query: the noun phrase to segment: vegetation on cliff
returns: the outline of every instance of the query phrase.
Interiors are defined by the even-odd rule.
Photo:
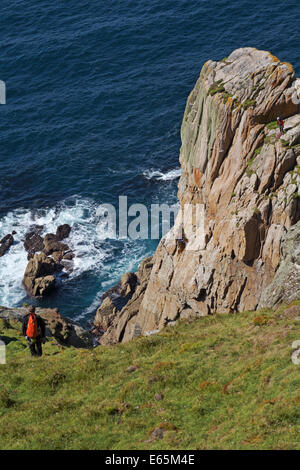
[[[291,363],[292,342],[300,339],[300,300],[288,306],[282,306],[278,309],[235,314],[207,316],[193,322],[181,321],[174,327],[168,327],[159,334],[141,338],[111,347],[100,347],[91,350],[60,346],[52,337],[45,346],[42,359],[30,359],[25,340],[21,337],[19,321],[0,319],[0,335],[7,345],[7,365],[0,365],[0,443],[1,449],[299,449],[300,411],[299,365]]]

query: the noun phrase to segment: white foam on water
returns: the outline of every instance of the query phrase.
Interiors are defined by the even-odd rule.
[[[176,179],[180,177],[182,172],[181,168],[177,168],[164,173],[159,170],[146,170],[143,172],[143,176],[147,179],[154,179],[164,181],[170,181]]]
[[[122,240],[123,246],[120,252],[120,256],[118,262],[114,266],[112,270],[108,267],[104,267],[103,275],[105,272],[106,281],[101,283],[101,290],[98,291],[90,305],[74,318],[75,321],[79,321],[90,316],[93,312],[94,313],[101,304],[101,296],[109,289],[113,286],[118,283],[123,274],[127,272],[135,272],[142,259],[152,255],[152,252],[146,251],[145,253],[143,246],[134,241],[128,239],[126,240]]]
[[[44,226],[41,236],[47,233],[55,233],[58,226],[67,223],[72,227],[70,235],[66,242],[75,253],[73,272],[68,279],[76,277],[89,270],[100,270],[103,265],[103,261],[109,256],[109,245],[100,242],[96,229],[98,221],[96,214],[97,205],[93,201],[75,198],[66,201],[54,208],[34,210],[26,209],[18,209],[9,213],[0,220],[0,239],[14,230],[18,233],[14,236],[15,242],[4,256],[0,258],[0,305],[11,306],[17,306],[27,296],[22,286],[22,281],[27,264],[27,255],[23,244],[25,236],[31,225],[35,224]]]

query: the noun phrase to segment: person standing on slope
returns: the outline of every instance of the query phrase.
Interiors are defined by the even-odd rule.
[[[45,323],[43,319],[39,316],[35,314],[35,307],[30,305],[29,309],[29,313],[24,317],[22,327],[22,333],[27,339],[31,355],[32,356],[42,356],[42,343],[45,338]]]
[[[284,122],[281,117],[277,117],[277,127],[279,127],[280,133],[283,134],[284,128]]]

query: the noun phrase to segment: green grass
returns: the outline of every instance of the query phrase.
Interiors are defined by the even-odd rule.
[[[0,319],[0,334],[7,343],[7,364],[0,367],[0,447],[4,449],[300,449],[300,396],[299,375],[300,367],[291,363],[292,341],[300,339],[300,302],[296,302],[292,310],[281,309],[277,311],[267,310],[205,317],[191,323],[181,322],[175,327],[168,327],[159,334],[111,347],[99,347],[93,350],[79,350],[61,347],[53,340],[45,344],[43,358],[31,359],[24,340],[20,334],[20,325],[15,323],[7,325]],[[149,434],[156,426],[164,429],[163,438],[149,442]],[[132,365],[138,366],[134,372],[128,372],[127,368]],[[157,393],[164,395],[161,400],[154,399]]]
[[[273,121],[269,123],[265,126],[270,130],[276,130],[277,128],[277,121]]]
[[[263,146],[258,147],[256,150],[255,148],[254,155],[255,157],[259,155],[261,152]]]
[[[254,99],[249,99],[245,101],[241,104],[242,106],[243,107],[247,109],[248,107],[255,106],[256,102]]]
[[[222,81],[223,80],[219,80],[213,84],[209,89],[208,93],[212,96],[213,96],[217,93],[221,93],[225,91],[224,85]]]
[[[277,139],[276,135],[269,135],[264,138],[264,144],[270,144],[274,145],[277,140]]]
[[[223,95],[223,101],[225,105],[229,98],[231,98],[233,95],[231,93],[225,92]]]

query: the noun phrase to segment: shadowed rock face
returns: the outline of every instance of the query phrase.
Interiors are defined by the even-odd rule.
[[[105,297],[101,305],[97,311],[94,322],[96,328],[102,335],[100,338],[99,343],[103,345],[108,345],[129,340],[141,334],[135,319],[138,313],[149,279],[150,273],[153,265],[151,256],[143,260],[136,275],[132,273],[128,273],[122,276],[120,283],[110,290]],[[125,301],[125,305],[120,311],[116,306],[121,300]]]
[[[180,154],[182,172],[177,195],[183,212],[185,204],[204,206],[204,244],[199,243],[199,233],[192,233],[193,221],[192,213],[185,212],[184,233],[191,234],[184,249],[180,251],[174,239],[181,220],[175,220],[175,227],[161,241],[153,258],[153,268],[139,308],[130,325],[123,325],[122,341],[132,338],[135,330],[145,335],[183,317],[201,316],[216,312],[223,313],[256,309],[262,297],[267,305],[274,301],[265,293],[286,255],[280,248],[283,237],[295,236],[292,227],[300,220],[300,147],[299,80],[295,80],[293,67],[287,63],[281,62],[268,52],[249,48],[235,50],[227,59],[220,62],[209,61],[204,64],[199,78],[188,99],[181,129],[182,144]],[[277,115],[285,119],[285,134],[277,136],[276,121]]]

